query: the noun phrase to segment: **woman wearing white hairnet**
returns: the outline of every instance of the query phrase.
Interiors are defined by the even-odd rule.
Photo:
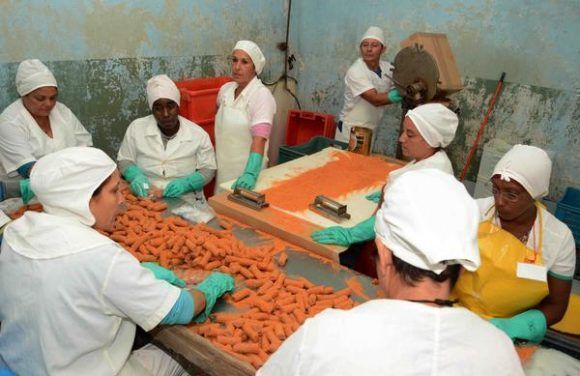
[[[544,337],[547,327],[560,321],[566,311],[575,267],[575,243],[569,228],[549,213],[539,200],[548,194],[552,163],[546,152],[540,148],[524,145],[516,145],[505,154],[495,167],[491,180],[493,187],[493,197],[478,200],[483,221],[479,229],[479,245],[483,265],[476,271],[462,274],[454,291],[464,306],[488,319],[512,338],[540,342]]]
[[[18,67],[16,75],[16,88],[20,98],[5,109],[0,116],[0,201],[6,198],[21,196],[26,204],[33,196],[28,180],[32,167],[37,159],[49,153],[73,146],[92,146],[92,138],[73,113],[64,104],[57,102],[58,90],[56,79],[52,73],[43,63],[36,59],[23,60]]]
[[[147,84],[147,97],[151,115],[133,121],[128,127],[117,157],[120,170],[135,194],[142,197],[148,195],[153,187],[162,190],[163,197],[178,197],[192,191],[204,201],[202,188],[214,178],[216,167],[214,150],[208,134],[201,127],[179,115],[180,93],[174,82],[165,75],[158,75],[150,79]]]
[[[227,83],[220,88],[217,99],[218,110],[215,121],[215,135],[217,162],[218,166],[216,192],[220,191],[220,184],[237,178],[232,187],[239,187],[249,189],[254,189],[261,170],[267,165],[267,155],[268,141],[271,131],[276,110],[276,103],[271,93],[262,83],[258,77],[263,70],[266,60],[260,49],[254,42],[246,40],[239,40],[234,47],[231,56],[233,82]]]
[[[0,333],[0,355],[13,371],[21,375],[82,375],[86,374],[113,375],[180,374],[184,372],[170,357],[151,344],[131,354],[137,324],[147,331],[160,324],[183,324],[204,321],[219,297],[234,287],[232,277],[214,272],[192,290],[180,288],[156,277],[128,252],[101,233],[112,230],[124,199],[120,191],[120,175],[114,162],[102,150],[85,147],[72,147],[50,154],[38,160],[31,174],[31,185],[44,209],[43,213],[29,212],[6,227],[0,255],[0,318],[3,324]]]
[[[407,112],[403,124],[403,130],[399,138],[403,154],[407,158],[411,160],[407,165],[390,173],[387,184],[391,184],[396,178],[408,171],[429,168],[434,168],[453,175],[452,164],[443,148],[447,147],[453,140],[458,124],[458,118],[455,113],[440,103],[431,103],[419,106]],[[375,215],[351,228],[346,228],[338,226],[333,226],[326,229],[313,232],[311,236],[317,242],[324,244],[337,244],[345,246],[373,239],[375,235],[374,229]],[[378,202],[382,192],[366,196],[369,200]]]
[[[373,133],[373,141],[376,137],[376,129],[380,123],[385,105],[401,102],[402,98],[398,91],[394,89],[392,81],[389,77],[393,68],[391,64],[386,61],[381,60],[381,56],[387,51],[387,47],[382,29],[372,25],[361,38],[358,47],[361,57],[356,60],[349,69],[345,77],[345,84],[344,105],[340,115],[334,139],[348,143],[350,138],[350,131],[353,126],[360,126],[371,129]]]

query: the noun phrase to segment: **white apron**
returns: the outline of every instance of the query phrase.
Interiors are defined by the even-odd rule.
[[[236,179],[243,173],[249,156],[252,142],[251,127],[250,119],[247,112],[247,102],[244,96],[240,94],[236,100],[229,106],[226,100],[220,106],[215,119],[215,131],[217,170],[215,193],[221,192],[220,186],[222,183]],[[267,163],[267,159],[268,143],[266,143],[262,169]]]

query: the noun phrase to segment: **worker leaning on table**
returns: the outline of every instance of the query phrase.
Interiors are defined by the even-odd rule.
[[[201,127],[179,115],[180,93],[174,82],[165,75],[156,75],[147,82],[147,100],[152,114],[134,121],[129,125],[117,156],[120,171],[129,183],[132,191],[139,196],[147,196],[153,187],[161,189],[163,197],[178,197],[189,192],[195,192],[203,196],[202,187],[213,179],[216,169],[215,153],[208,134]]]
[[[380,288],[385,294],[386,299],[374,299],[349,310],[328,309],[308,320],[282,344],[258,372],[259,376],[274,375],[357,375],[523,375],[521,365],[509,337],[465,308],[455,308],[450,298],[450,292],[462,268],[475,271],[480,262],[477,246],[477,230],[479,219],[477,205],[464,188],[453,176],[434,169],[423,169],[406,173],[387,187],[384,201],[377,213],[375,242],[379,253],[375,259]]]
[[[358,48],[360,56],[351,66],[344,79],[345,83],[344,105],[340,115],[334,139],[348,143],[350,139],[350,131],[353,126],[359,126],[371,129],[373,133],[373,142],[376,137],[376,130],[381,120],[385,105],[401,102],[402,98],[398,91],[394,89],[391,78],[393,66],[386,61],[381,60],[381,56],[387,51],[387,47],[382,29],[371,25],[360,40]]]
[[[92,146],[92,140],[91,136],[68,107],[57,101],[59,92],[57,82],[51,71],[40,61],[36,59],[29,59],[21,62],[18,67],[16,75],[16,88],[20,98],[7,107],[0,116],[0,201],[12,197],[21,197],[26,204],[34,195],[29,185],[30,172],[37,159],[49,153],[73,146]]]
[[[218,109],[215,120],[215,138],[218,169],[216,181],[216,191],[218,193],[220,184],[237,178],[232,188],[239,187],[249,189],[254,189],[261,170],[267,165],[267,157],[268,141],[273,123],[273,118],[276,112],[276,103],[271,93],[263,84],[258,77],[263,70],[266,60],[259,47],[253,41],[241,40],[236,43],[233,49],[231,58],[233,82],[226,83],[220,88],[217,99]]]
[[[454,138],[458,125],[458,118],[456,114],[445,106],[439,103],[431,103],[419,106],[407,112],[403,122],[403,130],[399,138],[403,155],[411,161],[401,168],[393,171],[389,174],[387,185],[391,183],[408,171],[429,168],[434,168],[453,175],[453,168],[444,148],[450,144]],[[316,242],[324,244],[338,244],[344,246],[373,239],[375,235],[374,229],[375,215],[373,214],[370,218],[350,228],[335,226],[313,232],[311,236]],[[379,202],[382,191],[366,196],[371,201]]]
[[[156,277],[129,253],[100,232],[111,231],[124,200],[120,190],[120,175],[114,162],[102,150],[86,147],[72,147],[50,154],[38,160],[31,174],[31,185],[44,209],[43,213],[27,212],[19,219],[9,224],[5,231],[0,254],[0,355],[13,371],[21,375],[112,375],[181,374],[181,367],[153,344],[131,353],[137,325],[149,331],[159,324],[187,324],[193,319],[197,322],[205,320],[219,297],[234,287],[233,278],[214,272],[192,290],[182,289]]]
[[[567,310],[576,261],[575,243],[570,229],[556,218],[540,203],[540,199],[548,194],[552,163],[545,150],[532,146],[516,145],[496,164],[492,175],[493,197],[477,200],[483,221],[479,229],[479,245],[483,265],[476,271],[462,273],[454,291],[461,304],[495,324],[512,338],[538,342],[542,340],[548,327],[560,321]]]

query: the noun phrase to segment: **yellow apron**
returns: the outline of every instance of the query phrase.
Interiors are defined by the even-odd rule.
[[[539,241],[535,249],[530,249],[513,235],[497,226],[490,220],[485,221],[480,224],[478,232],[478,242],[481,258],[481,265],[474,273],[463,270],[454,289],[453,294],[459,301],[459,303],[475,313],[487,319],[497,317],[510,317],[536,306],[548,295],[549,291],[547,282],[528,279],[517,277],[517,263],[531,263],[539,266],[543,265],[541,249],[542,241],[543,226],[540,206],[537,202],[539,221]]]

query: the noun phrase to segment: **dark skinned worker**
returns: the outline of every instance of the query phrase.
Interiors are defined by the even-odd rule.
[[[173,81],[165,75],[158,75],[150,79],[147,84],[147,100],[153,114],[133,121],[128,127],[117,157],[120,170],[135,194],[142,197],[148,196],[153,187],[162,190],[162,197],[179,197],[189,192],[203,196],[202,187],[213,179],[216,169],[215,153],[208,134],[201,127],[179,115],[180,92]]]
[[[477,200],[483,221],[480,225],[478,239],[482,262],[479,270],[462,273],[454,291],[461,304],[483,317],[488,319],[512,338],[540,342],[544,337],[547,327],[560,321],[567,309],[575,266],[575,243],[570,229],[546,210],[539,200],[548,194],[552,163],[545,150],[532,146],[515,145],[497,164],[492,175],[493,197]]]

